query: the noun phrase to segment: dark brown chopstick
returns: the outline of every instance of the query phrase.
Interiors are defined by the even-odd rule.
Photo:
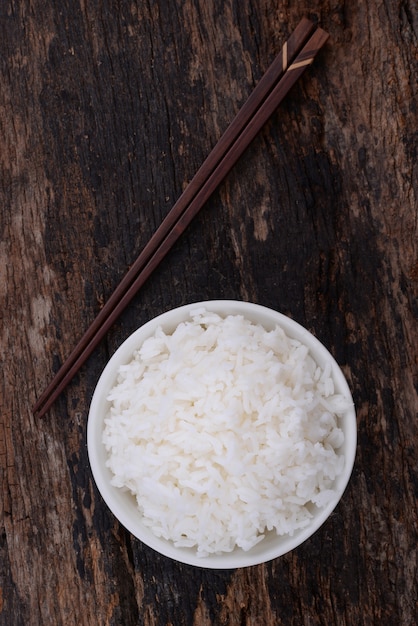
[[[156,232],[148,243],[80,341],[36,403],[33,410],[36,415],[40,416],[44,414],[83,364],[134,296],[206,201],[226,176],[238,159],[261,129],[290,89],[314,58],[328,38],[327,34],[320,28],[307,40],[314,27],[309,20],[304,19],[298,26],[245,104]]]

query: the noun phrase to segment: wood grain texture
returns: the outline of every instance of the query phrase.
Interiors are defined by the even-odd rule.
[[[40,423],[32,419],[31,406],[208,153],[303,14],[297,0],[159,0],[138,1],[74,0],[4,0],[0,7],[0,352],[3,374],[0,395],[0,626],[57,625],[231,626],[415,624],[418,607],[417,576],[418,317],[417,180],[418,99],[416,90],[418,13],[414,0],[311,1],[306,15],[331,34],[329,43],[134,301],[68,389]],[[133,329],[153,316],[185,302],[222,297],[247,299],[275,308],[305,325],[324,342],[345,370],[357,406],[359,443],[354,474],[340,505],[320,531],[297,550],[265,565],[234,571],[207,571],[168,561],[134,539],[115,520],[99,496],[91,476],[86,449],[86,420],[91,394],[107,358]]]

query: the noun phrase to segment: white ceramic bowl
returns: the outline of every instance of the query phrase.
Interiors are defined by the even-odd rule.
[[[313,517],[308,527],[296,532],[291,536],[278,536],[274,530],[266,534],[265,538],[250,550],[246,551],[238,548],[229,553],[198,558],[195,550],[188,548],[177,548],[170,542],[157,537],[143,525],[134,497],[111,484],[111,472],[106,466],[106,453],[102,440],[105,416],[108,410],[107,394],[114,384],[119,366],[130,361],[135,349],[160,326],[167,332],[172,332],[179,323],[189,318],[190,309],[201,306],[222,316],[230,314],[240,314],[252,322],[260,323],[269,331],[277,325],[281,326],[287,335],[296,339],[308,346],[312,356],[322,368],[326,362],[331,362],[336,393],[340,393],[352,401],[350,391],[343,373],[329,352],[315,337],[299,324],[284,315],[259,305],[240,301],[217,300],[190,304],[169,311],[151,320],[136,331],[124,342],[109,361],[99,380],[93,396],[89,413],[87,431],[87,441],[90,464],[97,487],[108,506],[119,521],[138,539],[161,554],[183,563],[206,568],[229,569],[259,564],[280,556],[294,549],[311,536],[327,519],[338,503],[348,483],[354,463],[357,439],[356,420],[354,406],[344,415],[340,425],[345,434],[345,442],[339,452],[345,455],[345,468],[335,482],[335,499],[322,509],[312,507]]]

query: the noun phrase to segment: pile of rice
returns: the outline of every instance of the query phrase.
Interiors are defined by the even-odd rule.
[[[111,484],[134,494],[145,525],[157,536],[170,540],[177,546],[194,548],[200,556],[231,551],[236,547],[248,550],[261,541],[266,532],[274,529],[278,535],[292,534],[310,523],[312,506],[323,507],[334,497],[333,483],[344,467],[344,456],[337,452],[345,440],[337,420],[348,408],[346,399],[335,393],[330,366],[321,369],[310,356],[307,347],[286,335],[279,326],[270,332],[236,314],[224,318],[203,309],[195,309],[188,321],[180,324],[171,335],[159,328],[134,354],[131,362],[120,367],[117,381],[107,397],[112,406],[105,420],[103,440],[108,455],[107,464],[113,475]]]

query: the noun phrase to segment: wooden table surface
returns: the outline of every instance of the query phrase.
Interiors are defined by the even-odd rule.
[[[418,14],[416,0],[312,1],[306,14],[331,34],[327,45],[229,175],[46,416],[35,420],[31,411],[34,402],[184,188],[303,15],[305,4],[292,0],[115,0],[3,0],[0,7],[0,276],[0,346],[2,366],[0,430],[0,625],[173,625],[411,625],[416,624],[418,539],[417,378],[418,341],[417,160],[418,100],[416,87]],[[302,323],[324,343],[344,369],[355,401],[358,421],[357,459],[349,486],[330,520],[298,549],[266,564],[237,570],[208,570],[186,566],[156,554],[130,535],[109,512],[93,482],[86,449],[86,425],[90,399],[105,361],[131,332],[156,314],[187,302],[222,298],[249,300],[276,309]]]

